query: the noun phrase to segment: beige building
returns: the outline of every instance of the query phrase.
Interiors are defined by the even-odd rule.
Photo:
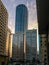
[[[12,37],[11,34],[12,36],[10,29],[8,27],[7,31],[7,35],[6,42],[6,57],[7,55],[10,59],[12,56],[12,44],[11,39],[12,41]]]
[[[7,31],[8,19],[8,13],[6,9],[1,1],[1,0],[0,1],[0,65],[4,65],[6,60],[7,60],[6,51],[6,43]]]
[[[47,52],[47,38],[45,34],[41,34],[43,35],[40,35],[40,55],[41,65],[48,65]]]

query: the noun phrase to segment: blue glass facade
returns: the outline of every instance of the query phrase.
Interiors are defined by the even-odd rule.
[[[23,41],[24,34],[22,33],[17,33],[13,35],[13,45],[12,49],[13,47],[12,51],[12,55],[13,59],[19,60],[23,60],[24,58],[24,39]]]
[[[23,32],[27,30],[27,26],[28,22],[27,24],[28,20],[27,22],[28,18],[28,14],[27,7],[25,5],[21,4],[22,5],[18,5],[16,8],[16,14],[15,27],[15,33],[18,32]]]
[[[36,58],[37,54],[37,30],[35,29],[31,30],[27,30],[26,33],[26,59],[29,60],[33,60],[31,59]]]

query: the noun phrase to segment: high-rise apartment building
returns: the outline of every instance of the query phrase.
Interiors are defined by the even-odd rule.
[[[27,30],[26,33],[26,60],[33,60],[31,59],[36,58],[37,54],[37,29],[32,29],[34,30]]]
[[[8,19],[8,13],[6,9],[1,0],[0,1],[0,65],[4,65],[6,60],[7,60],[6,51],[6,43],[7,31]]]
[[[16,7],[16,11],[15,24],[15,33],[18,32],[23,32],[27,30],[28,24],[28,12],[27,7],[23,4],[21,4]]]

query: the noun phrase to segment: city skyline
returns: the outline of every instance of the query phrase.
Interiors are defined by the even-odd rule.
[[[36,4],[36,0],[20,0],[22,1],[18,0],[2,0],[2,1],[8,12],[8,16],[9,14],[8,19],[8,26],[11,30],[11,33],[14,33],[15,31],[15,18],[16,14],[15,16],[16,10],[16,6],[18,6],[20,4],[25,4],[23,5],[27,6],[28,10],[28,28],[31,29],[38,29],[37,17]],[[37,33],[37,37],[38,41],[37,39],[37,46],[39,52],[39,38]],[[37,30],[37,32],[38,32],[38,31]]]
[[[37,19],[36,4],[36,0],[20,0],[22,1],[18,0],[2,0],[3,3],[7,10],[9,15],[8,18],[8,25],[11,30],[11,31],[13,34],[15,30],[14,26],[15,28],[15,15],[16,11],[15,13],[16,9],[16,5],[17,6],[20,4],[25,4],[27,6],[29,14],[28,12],[29,16],[28,14],[28,27],[29,29],[38,28]]]
[[[0,65],[11,65],[15,64],[16,65],[33,65],[31,64],[36,65],[40,65],[38,64],[43,65],[49,65],[49,1],[47,0],[48,1],[44,0],[0,0]],[[17,7],[18,5],[18,9]]]

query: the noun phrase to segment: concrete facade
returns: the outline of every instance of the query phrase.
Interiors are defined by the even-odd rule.
[[[49,33],[49,0],[36,0],[37,8],[37,13],[38,23],[39,33],[40,39],[42,39],[44,38],[42,38],[44,34],[46,37],[46,42],[43,42],[46,43],[46,46],[47,51],[46,52],[47,56],[47,60],[48,64],[45,62],[44,61],[44,65],[49,65],[49,43],[48,39]],[[43,49],[41,47],[40,47],[40,51]],[[42,52],[41,55],[44,54],[42,50]],[[44,50],[45,44],[43,48]],[[40,41],[40,45],[41,45],[41,43]],[[43,41],[45,40],[41,40]],[[43,44],[42,42],[42,46]],[[43,58],[42,56],[41,58]],[[41,38],[41,36],[42,36],[42,37]]]
[[[6,9],[1,0],[0,1],[0,65],[4,65],[5,64],[6,65],[7,60],[6,51],[6,43],[7,31],[8,19],[8,13]],[[5,61],[6,61],[6,62],[5,63]]]
[[[41,36],[40,34],[40,47],[39,45],[40,49],[40,57],[41,65],[48,65],[47,52],[47,40],[46,35],[42,34]]]

